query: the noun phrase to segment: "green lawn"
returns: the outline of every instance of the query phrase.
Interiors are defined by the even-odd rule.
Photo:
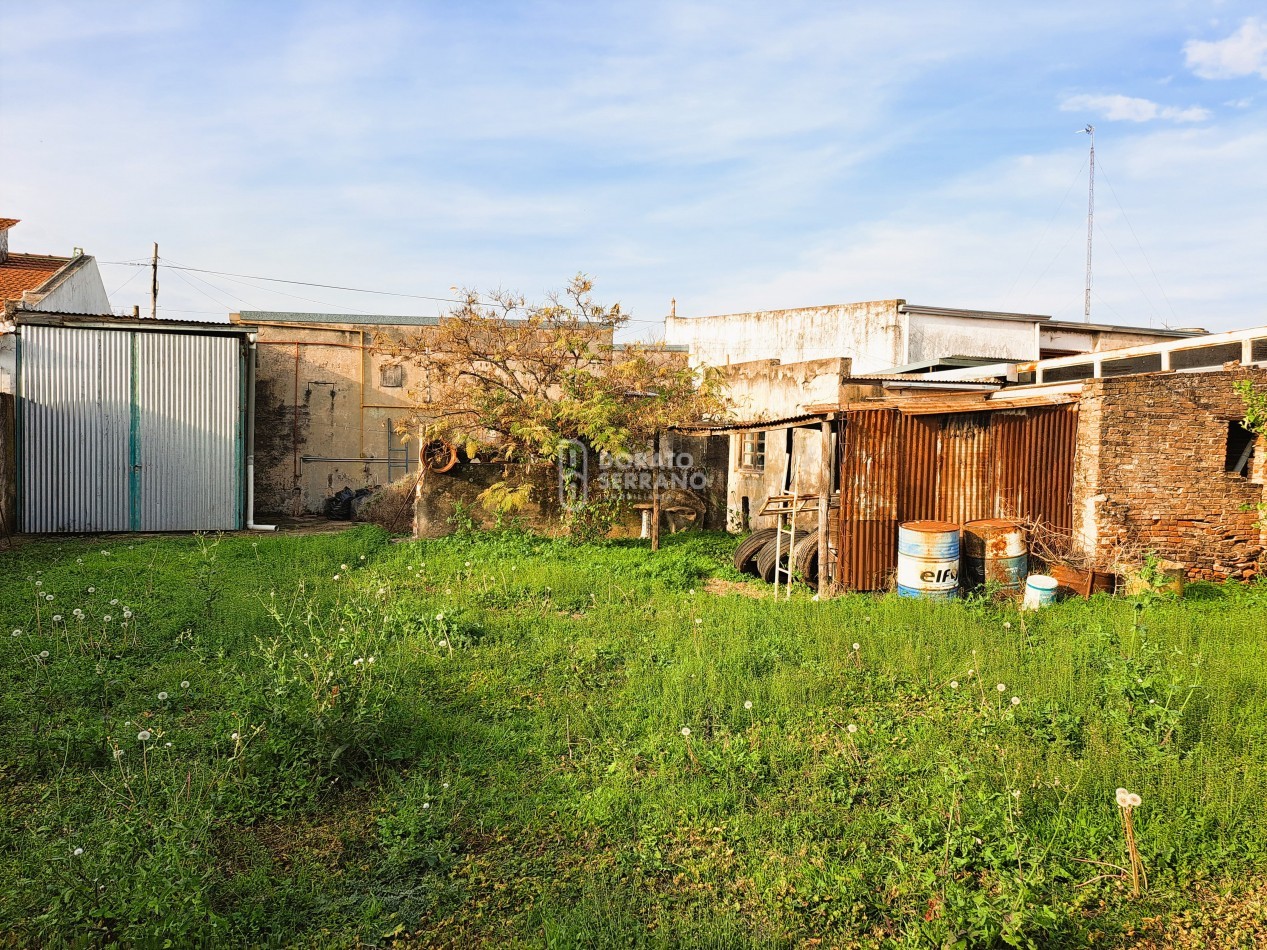
[[[860,594],[817,603],[804,592],[776,602],[726,567],[735,540],[715,535],[675,536],[654,556],[639,541],[587,547],[512,533],[412,543],[363,527],[342,534],[26,542],[0,558],[0,945],[192,944],[626,946],[1122,946],[1184,911],[1190,928],[1219,927],[1226,944],[1252,946],[1267,924],[1201,910],[1259,888],[1267,863],[1267,589],[1197,585],[1185,601],[1076,600],[1030,616],[984,602],[941,605]],[[1148,887],[1133,897],[1116,788],[1142,796],[1133,818]]]

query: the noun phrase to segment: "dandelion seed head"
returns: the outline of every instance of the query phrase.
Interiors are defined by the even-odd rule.
[[[236,741],[239,741],[241,737],[239,732],[232,732],[231,738]]]
[[[125,608],[123,612],[123,616],[125,619],[129,619],[134,615],[130,609]]]
[[[1142,804],[1142,800],[1141,796],[1135,793],[1129,793],[1127,799],[1128,806],[1133,808],[1138,807]]]
[[[14,629],[11,633],[11,637],[16,638],[21,635],[21,629]]]
[[[429,802],[424,802],[422,806],[425,811],[431,807]]]
[[[959,689],[959,682],[956,680],[952,680],[950,683],[950,687],[953,689]]]
[[[103,621],[107,623],[112,621],[112,616],[108,614],[107,614],[103,616]]]
[[[1116,789],[1115,798],[1118,805],[1123,808],[1128,807],[1130,793],[1124,788],[1120,787]]]
[[[852,648],[854,652],[860,652],[860,644],[856,642],[852,644]]]
[[[124,750],[120,749],[115,749],[113,753],[114,758],[117,759],[121,758],[124,754]]]
[[[1019,789],[1015,790],[1013,790],[1012,794],[1014,798],[1019,799],[1021,793]]]
[[[187,680],[182,680],[180,684],[182,689],[188,689],[191,683]]]
[[[468,568],[472,566],[472,562],[468,561],[465,562],[465,567],[469,567]]]
[[[39,657],[42,659],[48,659],[50,655],[49,651],[44,650],[39,653]]]
[[[851,723],[846,726],[846,729],[849,734],[855,734],[857,731],[857,726]]]
[[[696,618],[694,622],[697,625],[702,625],[703,621],[702,618]]]
[[[349,568],[347,564],[341,564],[340,566],[340,570],[343,571],[347,571]]]
[[[87,593],[90,594],[95,594],[96,590],[95,586],[89,586],[87,589]]]
[[[72,611],[72,615],[78,618],[83,618],[84,614],[81,608],[76,608]]]
[[[80,856],[84,854],[84,849],[81,847],[76,847],[72,853],[75,856]]]
[[[1001,693],[1006,691],[1006,685],[1002,683],[998,683],[995,689]]]
[[[53,622],[60,622],[63,618],[61,614],[55,614],[52,618]]]
[[[333,576],[333,580],[337,581],[340,580],[341,575],[337,573]]]
[[[380,587],[377,592],[379,596],[383,596],[386,592],[386,589]]]
[[[110,606],[118,606],[119,602],[118,598],[114,598],[109,601]],[[89,587],[89,593],[92,593],[94,589]]]
[[[449,787],[449,782],[445,782],[441,784],[443,789],[448,789]]]
[[[820,598],[819,594],[815,593],[811,598],[812,602],[819,602]]]
[[[449,642],[447,639],[443,639],[438,642],[438,646],[441,648],[446,648],[449,646]]]
[[[49,602],[53,601],[55,599],[53,594],[48,594],[46,595],[45,596],[45,600]]]
[[[975,671],[974,669],[970,668],[967,672],[967,677],[970,678],[974,675]]]
[[[1011,699],[1011,705],[1015,707],[1020,705],[1021,701],[1018,696],[1012,696]]]
[[[1011,629],[1012,625],[1010,621],[1005,621],[1003,624],[1004,629]]]
[[[685,738],[689,738],[691,731],[689,727],[685,726],[680,729],[681,735]]]
[[[359,555],[359,560],[364,561],[367,557],[363,554]]]
[[[753,703],[751,700],[747,700],[743,703],[745,710],[751,710],[753,707]]]
[[[165,701],[168,697],[168,693],[165,691],[159,691],[157,698],[161,701]]]
[[[165,747],[170,748],[172,747],[172,742],[168,741],[166,742],[165,743]]]
[[[147,741],[151,739],[152,733],[148,730],[141,730],[137,737],[139,741]]]

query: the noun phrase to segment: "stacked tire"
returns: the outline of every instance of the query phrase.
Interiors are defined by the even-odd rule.
[[[734,567],[740,572],[759,577],[769,583],[774,583],[776,576],[776,556],[778,560],[778,571],[786,572],[790,558],[793,569],[793,578],[817,590],[818,538],[816,533],[808,533],[795,543],[793,550],[789,551],[786,539],[779,540],[776,529],[768,528],[753,532],[736,549],[733,559]]]

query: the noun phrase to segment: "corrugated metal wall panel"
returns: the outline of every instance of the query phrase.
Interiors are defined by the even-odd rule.
[[[148,531],[199,530],[231,530],[240,527],[239,396],[241,384],[240,346],[235,339],[211,336],[141,333],[137,335],[137,403],[139,411],[138,529]]]
[[[23,325],[20,332],[19,376],[21,447],[21,531],[43,533],[122,531],[128,530],[128,442],[130,419],[130,359],[129,334],[110,331]]]
[[[22,325],[19,338],[21,529],[35,534],[144,530],[231,530],[243,526],[242,391],[243,367],[240,342],[236,337],[175,333]]]
[[[895,410],[869,410],[847,413],[841,444],[841,498],[839,583],[848,590],[884,589],[896,565],[896,531],[898,523],[915,520],[944,520],[959,523],[985,518],[1015,517],[1038,519],[1067,532],[1072,524],[1072,479],[1078,416],[1076,404],[968,414],[960,413],[896,417]]]
[[[992,517],[993,499],[992,494],[990,413],[959,413],[943,417],[939,449],[937,480],[937,520],[963,525],[966,521]]]
[[[841,507],[837,583],[851,590],[878,590],[887,587],[896,557],[896,538],[900,457],[899,418],[895,410],[866,410],[846,413],[841,454]]]

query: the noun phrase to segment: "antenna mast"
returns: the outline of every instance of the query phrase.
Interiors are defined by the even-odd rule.
[[[1087,223],[1087,241],[1084,310],[1084,322],[1090,323],[1092,276],[1092,250],[1093,236],[1094,202],[1095,164],[1094,126],[1089,124],[1080,132],[1087,134],[1090,138],[1089,173],[1089,189]]]

